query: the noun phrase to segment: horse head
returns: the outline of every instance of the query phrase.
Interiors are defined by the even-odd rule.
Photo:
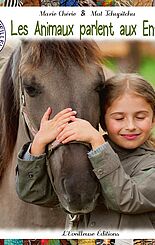
[[[77,111],[78,117],[88,120],[95,128],[98,128],[100,116],[100,108],[99,91],[104,83],[104,76],[99,59],[99,53],[95,44],[90,42],[64,41],[30,41],[26,42],[22,42],[21,46],[14,52],[10,59],[11,65],[10,67],[12,76],[11,81],[9,77],[10,84],[2,85],[2,95],[5,101],[9,99],[3,107],[7,107],[7,111],[11,111],[6,117],[7,123],[6,130],[9,153],[13,148],[16,140],[18,129],[18,121],[21,125],[19,113],[21,104],[21,93],[24,93],[24,101],[28,117],[34,128],[39,129],[40,121],[46,109],[50,106],[52,109],[52,117],[64,108],[70,107]],[[94,173],[86,153],[91,149],[88,145],[76,142],[72,142],[55,148],[50,155],[49,160],[49,173],[52,177],[52,183],[60,202],[65,210],[71,213],[86,213],[90,212],[94,209],[99,193],[99,183]],[[9,124],[10,117],[14,117],[15,125]],[[14,130],[14,135],[10,143],[10,135]],[[12,97],[10,97],[9,90],[12,90]],[[29,131],[30,137],[33,139],[30,129]],[[13,103],[15,106],[13,110]]]

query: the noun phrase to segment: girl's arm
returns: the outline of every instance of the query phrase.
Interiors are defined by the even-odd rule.
[[[52,142],[57,136],[65,127],[68,123],[69,121],[74,120],[76,113],[76,111],[72,111],[72,109],[71,108],[67,108],[59,112],[53,119],[49,119],[52,112],[50,107],[49,107],[42,117],[39,130],[35,136],[31,147],[31,154],[37,156],[44,153],[45,151],[46,145]]]
[[[62,131],[58,134],[57,139],[58,140],[64,144],[74,140],[79,141],[86,142],[92,145],[92,149],[96,149],[99,146],[105,143],[105,141],[101,134],[87,121],[79,118],[75,118],[75,116],[72,120],[72,122],[67,125],[66,126]]]
[[[57,114],[54,118],[50,120],[49,118],[51,114],[51,110],[49,107],[43,116],[41,121],[40,128],[33,141],[31,145],[28,143],[24,145],[17,158],[16,179],[16,188],[19,198],[26,202],[37,204],[43,206],[49,206],[51,207],[58,203],[57,197],[53,189],[47,172],[46,161],[46,157],[45,148],[47,144],[51,142],[55,139],[59,132],[61,132],[68,122],[73,119],[76,112],[69,108],[63,110]]]
[[[59,203],[58,199],[53,189],[47,172],[46,165],[46,155],[45,153],[37,157],[31,156],[30,160],[28,160],[24,159],[25,152],[26,153],[30,154],[28,152],[30,145],[30,143],[28,143],[24,145],[17,158],[16,177],[16,190],[19,197],[22,200],[29,203],[38,205],[46,207],[52,207]]]
[[[105,205],[109,208],[118,212],[130,214],[150,212],[155,210],[155,194],[154,196],[155,188],[155,153],[152,155],[149,151],[141,156],[137,155],[133,156],[134,161],[137,161],[137,165],[139,169],[135,168],[131,177],[125,171],[122,164],[130,164],[132,169],[132,163],[126,159],[122,163],[118,156],[111,147],[107,141],[106,144],[103,138],[96,129],[94,129],[90,123],[86,121],[81,119],[75,118],[73,122],[67,125],[62,132],[58,135],[57,139],[63,142],[63,143],[67,143],[72,140],[83,141],[91,144],[93,150],[88,155],[89,158],[94,169],[94,171],[101,185],[102,189],[102,193],[106,202]]]
[[[146,153],[142,155],[138,154],[133,158],[137,157],[137,164],[136,168],[133,168],[135,172],[132,173],[132,176],[129,176],[125,171],[122,164],[130,164],[132,169],[132,163],[126,159],[121,163],[121,162],[118,156],[107,142],[103,147],[102,145],[100,150],[98,147],[97,151],[90,154],[89,157],[95,173],[100,182],[102,189],[102,193],[105,199],[105,203],[107,207],[118,212],[128,214],[134,214],[150,212],[155,210],[155,197],[154,193],[155,189],[154,182],[155,184],[155,152],[153,156],[151,153]]]

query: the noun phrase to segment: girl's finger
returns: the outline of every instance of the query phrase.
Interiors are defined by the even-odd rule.
[[[70,122],[72,123],[67,123],[63,130],[62,131],[59,136],[60,136],[72,130],[72,131],[76,132],[75,131],[77,128],[76,122]]]
[[[65,139],[69,137],[74,134],[75,134],[75,132],[71,130],[64,132],[63,131],[57,136],[57,140],[59,140],[61,142]],[[63,132],[63,133],[62,134],[62,132]]]
[[[61,115],[58,117],[56,119],[57,122],[61,121],[65,119],[66,119],[70,120],[73,115],[75,118],[76,113],[77,115],[76,111],[70,111],[72,112],[68,112],[62,115]]]
[[[70,127],[69,129],[67,124],[65,128],[64,126],[64,128],[57,137],[57,139],[61,138],[65,133],[66,135],[66,132],[70,130]],[[61,126],[60,125],[60,127],[61,127]],[[66,129],[67,128],[67,131]]]
[[[57,132],[60,134],[63,129],[69,124],[67,123],[65,124],[64,122],[64,124],[57,127]]]
[[[78,120],[77,119],[75,116],[71,116],[70,119],[70,121],[74,122]]]
[[[64,140],[62,142],[63,144],[67,143],[71,141],[74,141],[75,139],[75,135],[74,134],[68,137]]]
[[[44,114],[41,120],[41,122],[49,120],[49,118],[52,112],[52,110],[49,106],[48,108]]]
[[[73,118],[75,118],[75,116],[70,116],[72,117],[68,117],[64,119],[59,121],[59,120],[56,122],[57,126],[60,126],[74,120]]]
[[[54,118],[56,120],[61,116],[67,113],[72,111],[72,109],[71,108],[67,108],[63,110],[56,114]]]

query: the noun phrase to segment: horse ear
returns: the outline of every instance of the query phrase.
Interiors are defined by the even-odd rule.
[[[103,67],[101,65],[99,72],[99,73],[101,80],[102,86],[104,86],[105,80],[105,73]]]
[[[100,70],[100,76],[102,77],[102,81],[103,81],[99,91],[100,101],[100,125],[103,130],[106,131],[105,120],[104,121],[105,111],[104,107],[105,99],[104,101],[105,95],[105,88],[104,90],[105,85],[105,81],[108,79],[109,79],[114,76],[114,72],[105,66],[102,66]]]
[[[105,81],[109,79],[115,75],[115,73],[110,69],[103,65],[102,68],[104,73]]]
[[[3,158],[3,160],[0,164],[0,175],[4,168],[4,166],[8,163],[12,156],[16,141],[17,137],[18,126],[19,114],[19,104],[16,97],[15,90],[15,83],[14,79],[16,79],[17,81],[19,69],[19,61],[17,61],[17,55],[19,59],[19,50],[18,48],[18,53],[16,49],[10,57],[10,58],[5,68],[2,78],[1,82],[0,101],[0,118],[2,123],[0,135],[1,136],[0,141],[0,154]]]
[[[101,86],[100,84],[98,91],[100,92],[101,89],[104,88],[105,81],[113,76],[114,76],[114,72],[110,69],[103,65],[103,67],[102,65],[99,69],[99,74],[101,82]]]

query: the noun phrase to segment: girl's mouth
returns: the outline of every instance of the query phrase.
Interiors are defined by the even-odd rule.
[[[138,134],[122,134],[121,136],[128,140],[134,140],[140,135]]]

